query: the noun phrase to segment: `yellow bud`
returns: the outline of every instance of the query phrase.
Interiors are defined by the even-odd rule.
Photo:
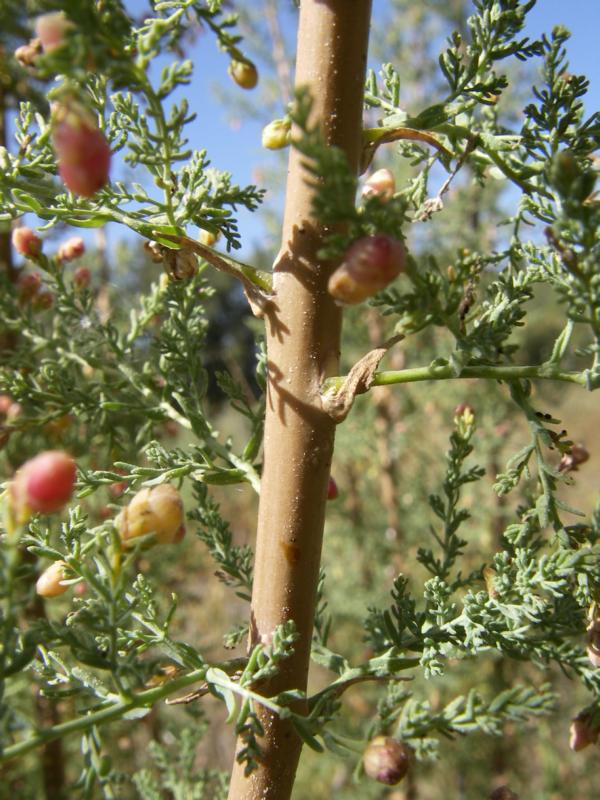
[[[219,238],[219,235],[207,230],[201,230],[199,240],[202,245],[209,247],[213,247],[217,242]]]
[[[263,129],[261,142],[264,148],[274,150],[285,148],[290,143],[291,137],[291,122],[286,119],[275,119]]]

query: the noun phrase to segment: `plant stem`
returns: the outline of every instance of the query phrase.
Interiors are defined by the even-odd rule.
[[[376,372],[371,386],[382,386],[432,380],[471,379],[479,378],[484,379],[510,381],[524,379],[552,380],[573,383],[583,386],[591,385],[592,389],[597,388],[600,383],[599,379],[589,381],[585,372],[575,372],[562,370],[553,365],[544,364],[536,366],[489,366],[485,365],[463,367],[458,376],[451,365],[432,365],[401,370]],[[343,386],[346,376],[337,376],[325,380],[322,387],[323,393],[336,392]]]
[[[319,388],[324,377],[338,369],[342,314],[325,289],[334,264],[324,264],[316,257],[325,232],[312,212],[313,182],[302,164],[304,157],[292,149],[290,157],[281,252],[273,271],[275,298],[267,319],[268,376],[263,469],[259,510],[251,618],[250,648],[269,637],[277,626],[293,618],[299,634],[293,654],[282,662],[278,675],[254,689],[269,697],[289,689],[306,690],[328,481],[332,456],[335,424],[322,407]],[[313,100],[313,121],[320,120],[326,141],[344,150],[353,171],[358,172],[362,138],[361,122],[371,0],[303,0],[300,10],[295,87],[307,87]],[[262,756],[256,770],[246,777],[243,764],[234,763],[229,800],[287,800],[291,794],[302,744],[291,723],[262,708],[256,708],[266,733],[260,740]],[[305,713],[305,708],[295,706],[295,713]]]
[[[135,709],[150,709],[157,702],[188,687],[194,683],[203,682],[209,669],[208,665],[199,668],[185,675],[175,678],[160,686],[144,690],[129,698],[116,701],[110,701],[97,710],[40,731],[27,739],[3,749],[0,758],[0,763],[10,760],[33,750],[40,746],[73,733],[86,731],[95,726],[120,719]],[[245,664],[245,659],[235,659],[214,666],[224,671],[236,671]],[[240,692],[240,687],[236,684],[234,688]],[[227,682],[227,688],[231,688]]]

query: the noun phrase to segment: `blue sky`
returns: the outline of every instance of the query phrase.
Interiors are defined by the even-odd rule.
[[[252,120],[242,121],[239,126],[232,127],[227,110],[217,100],[214,90],[215,84],[224,84],[233,89],[232,97],[235,103],[236,91],[246,101],[252,98],[252,93],[234,87],[227,74],[228,56],[218,50],[211,34],[199,38],[192,54],[196,68],[191,86],[185,88],[191,106],[198,114],[198,118],[189,129],[191,145],[199,149],[206,148],[215,168],[231,171],[236,182],[244,185],[254,181],[254,169],[259,164],[274,167],[281,163],[281,155],[262,150],[260,142],[262,126]],[[526,33],[532,40],[545,31],[549,33],[556,24],[562,23],[571,31],[572,37],[568,45],[571,72],[586,74],[590,79],[590,91],[585,103],[588,114],[600,107],[600,83],[598,34],[600,30],[600,0],[538,0],[537,4],[529,14]],[[254,214],[242,212],[239,217],[243,248],[238,253],[242,258],[253,249],[253,243],[263,236],[260,210]],[[125,5],[129,12],[138,17],[148,6],[147,0],[125,0]],[[112,224],[109,228],[109,240],[112,245],[127,232]],[[237,7],[253,9],[253,2],[240,0]],[[386,4],[386,0],[374,0],[375,13]],[[289,8],[290,0],[281,1],[281,8]],[[116,164],[112,176],[116,178],[121,171]],[[253,56],[252,50],[245,50],[249,58]]]
[[[200,41],[197,62],[199,66],[198,77],[194,84],[203,100],[202,116],[205,122],[202,126],[202,146],[206,146],[216,167],[230,170],[241,184],[252,180],[252,168],[259,161],[275,166],[277,156],[260,149],[261,127],[252,121],[246,121],[237,129],[232,129],[228,123],[226,110],[217,102],[211,89],[215,82],[226,80],[227,57],[217,51],[209,36]],[[532,39],[537,38],[544,32],[549,33],[556,24],[564,24],[572,34],[567,46],[571,72],[586,74],[590,80],[590,90],[585,102],[588,114],[600,108],[600,44],[598,40],[600,29],[600,0],[539,0],[528,16],[526,34]],[[258,214],[242,214],[240,218],[243,245],[242,254],[250,249],[252,241],[262,235],[259,210]],[[374,4],[375,9],[383,5],[386,0],[377,0]],[[248,7],[248,3],[238,3],[240,7]],[[139,4],[142,0],[135,0],[135,5]]]

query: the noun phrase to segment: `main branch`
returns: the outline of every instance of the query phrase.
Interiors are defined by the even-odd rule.
[[[269,640],[275,627],[293,618],[299,632],[293,656],[283,661],[277,677],[256,689],[267,697],[288,689],[306,689],[320,558],[327,486],[333,449],[334,423],[321,406],[320,383],[338,370],[341,315],[325,288],[334,265],[320,263],[317,255],[324,233],[311,208],[312,192],[299,153],[293,150],[290,155],[282,245],[274,270],[275,305],[267,317],[268,381],[263,470],[257,537],[251,625],[251,645]],[[353,169],[357,172],[361,150],[362,110],[371,0],[302,0],[300,12],[295,86],[308,88],[313,99],[313,121],[320,121],[327,143],[343,148]],[[263,754],[259,768],[246,777],[243,766],[235,762],[229,800],[287,800],[291,794],[302,743],[289,722],[263,708],[259,710],[265,733],[260,742]]]

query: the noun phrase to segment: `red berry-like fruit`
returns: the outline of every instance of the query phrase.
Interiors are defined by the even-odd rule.
[[[55,562],[41,574],[36,583],[36,593],[42,597],[51,598],[61,595],[67,591],[70,586],[61,584],[66,579],[67,567],[67,563],[61,560]]]
[[[82,255],[85,251],[85,245],[83,239],[80,237],[72,237],[60,245],[56,256],[59,261],[64,262],[68,262],[74,260]]]
[[[41,238],[37,236],[31,228],[22,226],[14,229],[12,233],[12,243],[18,253],[30,258],[37,258],[40,254],[42,250],[42,242]]]
[[[363,755],[363,766],[367,776],[381,783],[388,785],[394,785],[398,783],[404,778],[408,771],[411,759],[411,751],[406,745],[390,737],[379,736],[372,740],[367,747]]]
[[[338,493],[338,488],[335,480],[330,476],[328,481],[327,494],[327,500],[334,500],[338,497],[339,491]]]
[[[228,72],[236,84],[242,88],[248,90],[255,88],[258,81],[258,72],[256,67],[251,61],[245,60],[239,60],[233,59],[228,68]]]
[[[66,453],[62,451],[46,451],[26,462],[17,472],[11,488],[13,504],[19,519],[24,520],[28,518],[31,512],[38,512],[46,514],[58,511],[66,505],[72,496],[76,478],[76,466],[74,460]]]
[[[354,242],[347,251],[344,261],[330,277],[328,285],[329,293],[338,301],[348,304],[356,304],[375,294],[389,284],[405,269],[406,253],[402,243],[388,235],[378,234],[377,235],[364,237]]]
[[[108,182],[111,157],[110,149],[103,133],[99,130],[93,117],[87,110],[73,100],[69,102],[56,104],[53,110],[52,139],[58,161],[59,173],[66,187],[75,194],[85,197],[91,197]]]

